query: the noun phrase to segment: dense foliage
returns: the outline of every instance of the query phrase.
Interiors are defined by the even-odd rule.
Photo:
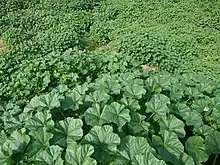
[[[219,1],[197,0],[180,1],[176,0],[34,0],[25,1],[20,0],[0,0],[0,7],[0,154],[0,164],[5,165],[129,165],[186,165],[217,164],[220,151],[220,94],[219,73],[220,20]]]

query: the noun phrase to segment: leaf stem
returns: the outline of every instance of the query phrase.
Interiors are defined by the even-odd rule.
[[[215,165],[218,157],[218,154],[216,154],[213,164],[214,165]]]
[[[148,121],[152,118],[154,114],[150,114],[152,115],[146,120]]]
[[[59,109],[59,110],[61,114],[64,118],[65,119],[66,118],[62,111]]]

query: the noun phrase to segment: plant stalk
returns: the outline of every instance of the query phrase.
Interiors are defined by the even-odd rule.
[[[213,165],[215,165],[218,157],[218,155],[217,153],[213,162]]]

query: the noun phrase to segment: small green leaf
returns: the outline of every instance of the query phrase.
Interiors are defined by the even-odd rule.
[[[106,105],[103,110],[101,117],[104,120],[115,123],[120,127],[124,126],[127,122],[129,122],[131,118],[130,119],[129,110],[127,109],[125,109],[124,105],[122,105],[116,102],[112,102],[114,103],[111,103],[111,105]]]
[[[198,164],[204,162],[206,162],[208,160],[209,156],[206,151],[205,145],[204,143],[204,139],[202,137],[198,136],[191,136],[193,137],[189,137],[186,142],[185,145],[189,155],[193,157],[193,158],[197,165]]]

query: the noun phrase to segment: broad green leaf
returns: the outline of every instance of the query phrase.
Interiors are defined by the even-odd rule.
[[[157,159],[151,152],[147,152],[142,155],[136,155],[133,161],[132,160],[132,165],[166,165],[166,163],[162,160]]]
[[[210,134],[210,133],[214,131],[214,129],[213,128],[209,126],[204,124],[204,125],[199,126],[201,127],[194,127],[195,132],[200,135],[202,136],[206,136]]]
[[[220,123],[220,109],[215,108],[214,107],[210,116],[211,118],[212,116],[212,120],[213,118],[215,122],[216,121],[219,125]]]
[[[101,112],[102,112],[101,108],[99,104],[93,104],[93,106],[92,107],[87,109],[85,113],[85,120],[87,124],[92,126],[101,125],[105,123],[106,121],[101,118]]]
[[[2,146],[8,139],[8,138],[4,130],[3,129],[0,133],[0,146]]]
[[[41,165],[63,165],[63,161],[61,157],[62,152],[62,148],[61,148],[58,146],[53,145],[51,146],[45,150],[40,152],[39,153],[36,158],[35,163]]]
[[[185,90],[184,94],[191,98],[193,97],[194,98],[198,98],[203,96],[203,94],[196,88],[190,87],[188,87],[183,90]]]
[[[129,123],[128,122],[129,131],[130,129],[132,133],[136,135],[136,134],[141,135],[147,135],[148,133],[149,128],[150,124],[150,123],[144,121],[144,120],[146,117],[142,115],[141,115],[138,113],[132,113],[131,115],[131,119]]]
[[[128,109],[131,111],[133,111],[133,112],[140,109],[141,108],[138,102],[139,101],[134,99],[128,98],[123,98],[120,100],[121,104],[122,104]]]
[[[5,155],[2,151],[1,145],[0,147],[0,164],[3,165],[12,165],[13,161],[12,156],[10,155]]]
[[[77,110],[82,103],[82,98],[80,94],[75,92],[72,92],[66,96],[61,102],[61,106],[62,106],[64,110],[66,110],[70,109],[74,111]]]
[[[202,124],[203,126],[202,115],[195,111],[193,111],[191,112],[182,118],[186,121],[186,125],[190,125],[196,127],[201,127]]]
[[[170,104],[170,101],[168,97],[164,95],[160,94],[155,94],[157,95],[154,95],[150,101],[146,103],[146,112],[149,113],[153,113],[154,115],[154,119],[157,120],[161,118],[167,117],[166,116],[166,114],[169,113],[170,110],[169,109],[167,106],[167,104]]]
[[[34,130],[45,127],[45,128],[50,129],[54,126],[54,122],[53,122],[51,113],[49,111],[46,111],[42,112],[38,112],[30,119],[25,122],[26,129],[27,128],[31,130]]]
[[[71,145],[71,147],[68,146],[66,150],[65,159],[65,165],[97,165],[96,160],[90,157],[93,153],[94,152],[94,148],[90,145],[86,144],[87,145],[78,145],[75,143]]]
[[[23,129],[19,131],[14,131],[10,136],[8,139],[9,140],[5,143],[8,143],[11,150],[15,153],[24,153],[25,151],[25,149],[28,144],[30,140],[30,138],[27,134],[26,136],[26,131],[27,130]]]
[[[84,142],[90,144],[94,146],[95,153],[94,154],[94,155],[98,161],[103,162],[105,162],[109,154],[115,154],[117,151],[117,147],[120,143],[120,139],[118,135],[114,133],[113,134],[113,129],[111,126],[107,125],[103,126],[94,126],[90,131],[84,138]]]
[[[97,91],[96,91],[92,93],[91,93],[88,95],[86,95],[85,100],[86,101],[94,103],[101,103],[99,104],[103,103],[104,104],[109,100],[110,96],[106,93],[103,92],[99,90]]]
[[[220,139],[219,141],[220,137],[220,132],[216,131],[212,131],[209,135],[206,136],[205,141],[206,148],[212,153],[215,154],[219,154],[220,152]]]
[[[76,119],[68,117],[64,120],[59,122],[53,131],[54,136],[51,141],[51,143],[56,144],[58,144],[65,147],[67,146],[67,143],[69,139],[77,140],[81,139],[83,135],[83,131],[82,129],[83,123],[81,119]]]
[[[209,156],[206,151],[205,145],[204,143],[204,139],[202,137],[198,136],[191,136],[193,137],[189,137],[186,142],[185,145],[189,155],[193,157],[193,158],[197,165],[198,164],[204,162],[206,162],[208,160]]]
[[[129,84],[129,85],[123,88],[124,93],[123,94],[124,97],[133,98],[135,98],[140,99],[142,96],[143,95],[147,92],[146,91],[143,86],[135,84]]]
[[[73,90],[75,92],[81,95],[85,95],[86,93],[87,90],[88,92],[88,85],[89,84],[85,83],[84,84],[76,86]]]
[[[179,115],[182,117],[188,116],[189,115],[191,111],[190,106],[189,108],[186,104],[182,103],[178,103],[176,104],[171,104],[169,107],[172,113]]]
[[[122,105],[116,102],[112,102],[114,103],[111,103],[111,105],[107,105],[105,106],[101,115],[101,118],[106,121],[115,123],[120,127],[124,126],[127,122],[129,122],[131,118],[129,114],[129,110],[127,109],[125,109],[124,105]]]
[[[182,138],[185,137],[185,133],[186,134],[184,129],[184,125],[185,126],[183,122],[175,117],[176,116],[170,115],[166,118],[162,118],[159,123],[161,131],[162,130],[167,130],[175,133],[180,137]]]
[[[183,153],[180,158],[179,162],[181,162],[178,164],[183,165],[195,165],[193,158],[185,153]]]
[[[176,134],[172,132],[166,131],[166,130],[161,132],[162,136],[162,138],[158,137],[160,136],[153,135],[153,142],[159,154],[163,159],[164,160],[168,162],[174,163],[178,161],[180,157],[180,155],[184,152],[184,148],[182,144],[179,140]]]
[[[126,136],[121,141],[121,143],[119,147],[119,154],[126,159],[132,161],[135,156],[137,155],[141,155],[145,153],[150,152],[153,150],[150,146],[147,140],[148,139],[146,139],[142,137]]]
[[[32,130],[29,134],[31,136],[31,140],[30,143],[29,143],[26,151],[29,159],[31,160],[35,160],[37,155],[39,154],[39,152],[43,151],[49,147],[49,140],[54,136],[50,133],[46,132],[46,131],[43,127],[43,129]]]
[[[35,97],[31,99],[30,103],[26,106],[24,112],[26,112],[38,109],[40,110],[44,109],[46,110],[50,110],[52,109],[60,106],[59,95],[57,93],[53,92],[50,93],[45,95],[37,96],[35,96]]]
[[[116,81],[110,80],[108,77],[107,80],[104,80],[104,78],[96,82],[94,88],[97,90],[101,90],[103,94],[104,93],[117,94],[119,94],[120,93],[121,87]]]

